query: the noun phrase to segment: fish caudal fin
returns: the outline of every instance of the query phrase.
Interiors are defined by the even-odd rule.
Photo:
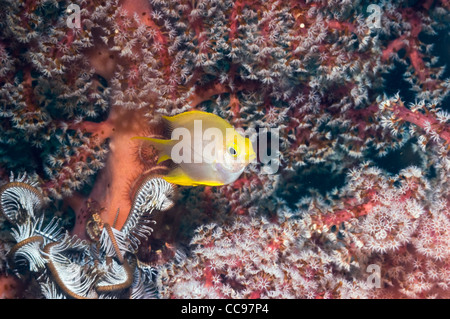
[[[159,151],[157,164],[158,164],[169,159],[171,159],[170,155],[172,147],[177,141],[161,139],[147,137],[143,137],[137,136],[132,138],[132,140],[138,139],[143,140],[150,143],[153,146]]]
[[[175,122],[173,118],[171,117],[166,116],[162,116],[162,117],[164,124],[164,134],[167,136],[171,136],[172,134],[172,132],[175,126]]]
[[[171,159],[171,157],[169,155],[165,154],[160,154],[158,158],[157,164],[158,164],[164,161]]]

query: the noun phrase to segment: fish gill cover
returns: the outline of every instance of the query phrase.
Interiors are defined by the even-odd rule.
[[[445,0],[407,1],[339,1],[175,0],[51,1],[0,0],[0,288],[0,296],[7,298],[450,298],[450,139],[449,112],[450,2]],[[160,116],[172,116],[195,109],[215,114],[246,134],[259,146],[270,140],[271,147],[258,149],[258,160],[248,165],[236,181],[223,186],[178,187],[162,179],[174,163],[159,163],[156,149],[133,136],[163,137],[167,133]]]

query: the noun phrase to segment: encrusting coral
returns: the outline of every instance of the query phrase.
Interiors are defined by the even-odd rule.
[[[316,298],[449,298],[450,279],[449,189],[450,157],[448,42],[450,26],[450,4],[447,0],[425,1],[383,0],[376,4],[364,0],[324,1],[192,0],[34,1],[0,0],[0,175],[1,185],[0,272],[21,278],[15,289],[26,284],[32,288],[26,297],[71,298],[123,297]],[[147,144],[130,139],[135,136],[161,136],[166,133],[159,120],[161,114],[171,116],[194,108],[219,115],[261,144],[265,130],[270,132],[270,151],[258,149],[258,163],[250,165],[235,183],[219,187],[179,187],[176,197],[173,186],[158,178],[169,170],[166,164],[158,166],[156,152]],[[67,25],[74,13],[67,8],[72,4],[79,7],[80,28]]]

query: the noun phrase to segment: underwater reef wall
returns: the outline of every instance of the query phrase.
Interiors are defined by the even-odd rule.
[[[190,298],[450,298],[450,124],[449,102],[450,1],[328,1],[186,0],[40,1],[0,0],[0,243],[0,280],[8,283],[0,296],[22,298]],[[157,164],[157,154],[148,144],[130,139],[135,136],[162,136],[161,114],[171,116],[193,109],[215,113],[249,134],[277,128],[278,149],[271,149],[271,163],[279,168],[271,172],[261,155],[234,183],[223,186],[176,187],[159,179],[168,171],[168,163]]]

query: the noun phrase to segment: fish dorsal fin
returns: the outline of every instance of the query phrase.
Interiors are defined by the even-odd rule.
[[[196,110],[192,110],[185,112],[172,116],[164,116],[163,114],[162,118],[170,123],[170,122],[174,122],[178,120],[183,117],[191,115],[201,115],[199,114],[207,115],[211,116],[209,115],[217,116],[217,115],[210,113],[202,111]]]
[[[177,128],[184,128],[190,130],[192,134],[195,130],[195,121],[198,120],[202,121],[202,130],[212,127],[221,129],[225,135],[227,129],[233,129],[233,127],[230,123],[219,116],[213,113],[206,112],[197,110],[192,110],[172,116],[167,116],[161,115],[164,123],[164,135],[168,137],[172,138],[173,131]]]
[[[178,122],[182,121],[190,117],[195,117],[195,119],[203,119],[201,118],[210,119],[215,119],[221,122],[225,122],[231,127],[232,127],[229,123],[216,114],[198,110],[191,110],[186,112],[185,112],[172,116],[162,116],[163,119],[169,127],[176,127]]]
[[[194,180],[185,173],[182,168],[178,167],[174,168],[169,174],[163,177],[167,182],[183,186],[197,186],[201,185],[214,186],[220,186],[224,184],[216,181],[204,181]]]
[[[189,111],[172,116],[168,116],[162,115],[162,117],[164,124],[164,132],[165,136],[171,137],[172,133],[175,128],[179,126],[179,122],[189,117],[190,116],[196,116],[207,115],[211,115],[212,114],[205,112],[196,110],[193,110]]]

